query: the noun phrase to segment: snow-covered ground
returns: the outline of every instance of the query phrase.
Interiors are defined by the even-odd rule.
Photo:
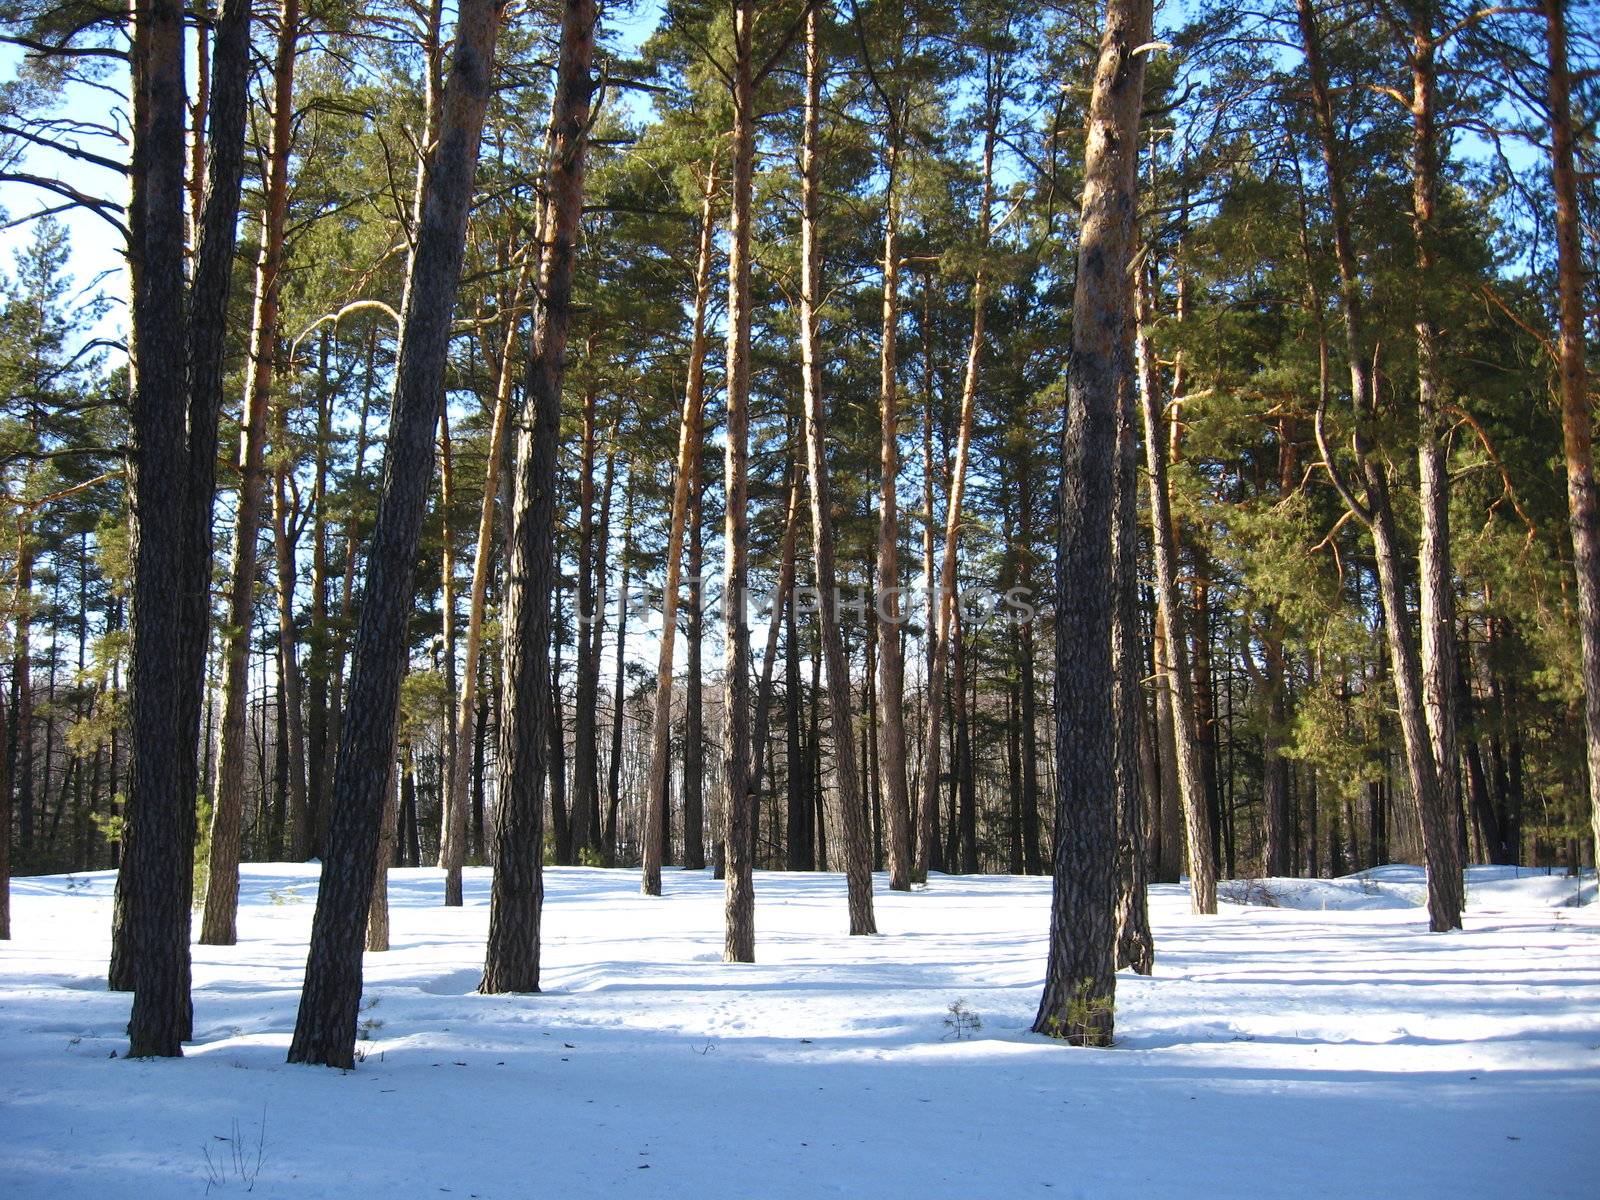
[[[1278,906],[1226,904],[1217,918],[1191,918],[1182,888],[1153,888],[1156,976],[1119,978],[1116,1048],[1075,1051],[1027,1033],[1043,976],[1048,880],[937,877],[926,894],[877,893],[879,938],[846,938],[839,876],[758,875],[758,965],[721,964],[721,887],[706,875],[668,871],[664,899],[638,897],[635,873],[563,868],[547,872],[545,994],[494,998],[474,995],[487,921],[487,872],[468,871],[466,909],[443,909],[437,871],[393,871],[393,950],[366,958],[365,1061],[352,1073],[284,1064],[315,896],[314,867],[246,866],[238,947],[195,949],[196,1041],[183,1061],[121,1061],[128,998],[104,991],[111,875],[14,880],[14,942],[0,944],[0,1197],[160,1197],[253,1192],[264,1197],[781,1198],[844,1195],[884,1200],[1163,1197],[1593,1197],[1600,1170],[1600,906],[1562,907],[1575,882],[1539,872],[1474,869],[1464,933],[1427,935],[1417,870],[1394,867],[1332,884],[1263,880]],[[956,1000],[982,1020],[977,1033],[957,1040],[945,1023]]]

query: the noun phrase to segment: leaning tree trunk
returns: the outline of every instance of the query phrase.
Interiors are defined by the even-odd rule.
[[[748,582],[748,491],[751,288],[750,272],[755,119],[752,39],[755,11],[749,0],[736,0],[734,7],[733,119],[726,360],[725,492],[723,597],[724,639],[724,716],[723,757],[725,889],[725,961],[754,962],[754,908],[752,848],[753,797],[748,788],[750,722],[749,631],[744,601]]]
[[[1588,779],[1595,861],[1600,863],[1600,486],[1595,481],[1592,447],[1592,415],[1587,392],[1584,280],[1581,215],[1579,203],[1564,0],[1541,0],[1546,22],[1548,61],[1547,87],[1558,260],[1557,282],[1560,324],[1558,362],[1570,527],[1576,581],[1584,689]]]
[[[1454,772],[1455,763],[1441,764],[1436,761],[1425,713],[1421,666],[1405,599],[1407,579],[1386,469],[1374,441],[1377,416],[1362,295],[1329,80],[1311,0],[1296,0],[1298,24],[1309,71],[1316,128],[1324,163],[1342,300],[1355,429],[1352,440],[1366,501],[1352,494],[1325,443],[1318,411],[1317,434],[1324,465],[1346,505],[1371,533],[1408,776],[1419,821],[1427,870],[1430,929],[1438,932],[1460,927],[1464,895],[1458,843],[1440,779],[1440,768]]]
[[[547,174],[548,197],[547,246],[540,269],[538,303],[519,416],[504,578],[499,781],[489,931],[481,993],[539,991],[540,920],[543,895],[544,796],[548,766],[548,725],[551,702],[550,607],[555,567],[555,502],[561,395],[572,310],[572,283],[583,198],[597,12],[595,0],[565,0]]]
[[[1165,650],[1165,660],[1156,664],[1170,699],[1174,759],[1184,817],[1190,877],[1191,910],[1198,914],[1216,914],[1216,865],[1213,834],[1196,727],[1192,683],[1177,590],[1174,527],[1167,478],[1167,453],[1162,431],[1159,376],[1149,338],[1151,300],[1147,272],[1140,269],[1136,286],[1137,352],[1150,500],[1157,617],[1162,636],[1155,644]]]
[[[674,659],[685,525],[689,511],[691,485],[698,477],[704,436],[702,424],[706,346],[706,315],[711,293],[711,269],[714,244],[714,204],[716,193],[716,163],[714,157],[707,167],[703,189],[701,223],[695,274],[695,294],[687,377],[680,431],[668,540],[652,736],[652,750],[643,835],[641,892],[647,895],[661,895],[662,834],[667,816],[668,777],[671,765],[670,742]],[[691,857],[686,813],[686,858]]]
[[[128,249],[131,305],[129,492],[131,557],[134,571],[129,716],[132,735],[125,833],[114,915],[110,986],[135,991],[129,1025],[130,1056],[178,1056],[192,1029],[189,943],[198,741],[210,616],[211,530],[227,309],[243,164],[250,12],[247,0],[228,0],[215,30],[219,82],[210,102],[206,185],[189,294],[184,292],[184,63],[182,6],[166,0],[133,11],[131,49],[133,125]]]
[[[250,752],[247,727],[249,645],[253,616],[259,540],[265,493],[263,451],[277,349],[278,279],[284,256],[292,124],[293,79],[298,41],[299,0],[283,0],[278,16],[279,30],[274,68],[272,110],[262,208],[261,246],[256,263],[254,310],[250,331],[249,374],[238,463],[240,478],[229,577],[228,615],[222,631],[222,709],[216,786],[213,804],[207,884],[199,938],[203,945],[233,945],[236,940],[236,917],[246,760]]]
[[[376,863],[384,780],[372,767],[394,746],[401,680],[406,666],[406,628],[414,601],[416,553],[433,465],[434,438],[482,125],[492,88],[493,50],[503,11],[499,0],[461,0],[450,77],[444,88],[440,131],[424,190],[403,307],[394,397],[377,518],[368,555],[368,571],[330,805],[330,824],[305,981],[288,1060],[351,1068],[362,979],[362,934]]]
[[[1114,1032],[1117,877],[1117,737],[1110,697],[1115,694],[1112,526],[1119,391],[1132,367],[1127,358],[1123,327],[1131,314],[1129,269],[1133,253],[1139,122],[1144,78],[1143,52],[1151,34],[1151,0],[1109,0],[1090,104],[1066,416],[1061,445],[1060,519],[1056,567],[1056,718],[1057,786],[1055,862],[1049,952],[1044,991],[1033,1029],[1078,1045],[1109,1046]]]
[[[816,238],[818,125],[822,67],[815,6],[807,13],[805,129],[802,162],[802,279],[800,309],[806,456],[809,476],[819,635],[825,665],[830,727],[833,745],[839,828],[843,831],[850,935],[876,933],[872,896],[871,854],[855,756],[849,670],[838,619],[832,503],[826,457],[827,429],[821,394],[821,366],[818,355],[819,249]],[[883,641],[898,644],[898,630],[891,624]],[[906,829],[910,824],[903,806],[898,819]]]

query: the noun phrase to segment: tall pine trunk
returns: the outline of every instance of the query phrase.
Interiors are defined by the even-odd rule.
[[[855,754],[849,670],[839,624],[832,503],[826,455],[827,426],[821,393],[822,378],[818,347],[818,298],[820,290],[820,252],[816,232],[818,190],[817,159],[822,67],[817,11],[814,7],[806,14],[806,91],[802,161],[802,277],[800,311],[805,437],[818,608],[817,625],[826,672],[830,731],[834,751],[835,789],[838,799],[837,825],[843,832],[850,935],[876,933],[872,899],[871,852]],[[898,819],[907,823],[902,769],[901,797],[887,800],[892,814],[897,803],[902,809]],[[885,653],[890,642],[898,644],[898,627],[891,622],[883,640]]]
[[[304,986],[288,1060],[352,1068],[357,1015],[361,994],[363,925],[376,865],[384,779],[374,764],[384,761],[394,745],[401,682],[406,666],[406,627],[413,603],[417,545],[433,470],[434,441],[482,125],[492,87],[493,51],[503,12],[499,0],[461,0],[449,79],[443,88],[440,129],[422,191],[416,236],[402,309],[399,356],[376,525],[373,531],[339,754],[330,799],[330,823]]]
[[[748,578],[748,488],[751,309],[751,248],[755,121],[752,43],[756,12],[749,0],[736,0],[733,8],[732,159],[727,309],[724,558],[722,607],[724,627],[724,712],[723,757],[725,892],[725,961],[754,962],[754,899],[751,855],[754,799],[748,788],[750,725],[749,632],[745,607]]]
[[[1114,1034],[1117,879],[1117,732],[1109,696],[1115,695],[1112,526],[1119,395],[1131,365],[1123,327],[1131,314],[1129,268],[1133,256],[1139,120],[1143,95],[1144,61],[1140,51],[1151,38],[1151,0],[1109,0],[1091,97],[1073,313],[1067,408],[1061,444],[1060,520],[1056,566],[1056,737],[1057,779],[1055,856],[1049,951],[1044,991],[1033,1029],[1078,1045],[1109,1046]]]
[[[547,240],[539,275],[539,308],[534,324],[519,416],[504,578],[498,806],[494,826],[495,849],[488,942],[480,993],[539,991],[544,799],[548,761],[547,729],[551,704],[550,621],[555,559],[555,501],[561,398],[572,309],[572,282],[583,197],[597,12],[595,0],[565,0],[547,170],[548,214],[544,224]]]
[[[192,1029],[189,939],[198,765],[196,756],[210,615],[212,516],[228,298],[239,202],[248,78],[250,6],[245,0],[228,0],[215,30],[218,83],[209,102],[206,183],[188,295],[184,288],[184,62],[182,5],[157,0],[133,11],[131,48],[133,127],[128,251],[131,305],[130,351],[129,550],[134,575],[129,707],[130,745],[126,822],[114,913],[110,985],[135,991],[129,1028],[130,1056],[178,1056]]]

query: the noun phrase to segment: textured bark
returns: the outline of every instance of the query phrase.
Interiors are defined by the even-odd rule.
[[[226,317],[242,168],[250,12],[246,0],[229,0],[215,29],[218,82],[210,103],[206,184],[189,293],[184,291],[184,55],[182,6],[158,0],[133,10],[131,47],[133,132],[129,224],[131,426],[129,452],[130,555],[134,569],[129,711],[131,738],[126,825],[113,921],[110,986],[135,991],[129,1026],[130,1056],[177,1056],[191,1031],[189,938],[198,740],[210,612],[211,526]]]
[[[1216,866],[1214,838],[1197,733],[1186,642],[1178,607],[1173,521],[1166,471],[1167,455],[1161,413],[1159,376],[1148,338],[1149,315],[1148,274],[1140,270],[1137,286],[1137,347],[1150,502],[1157,617],[1162,634],[1156,649],[1165,652],[1165,660],[1155,664],[1170,699],[1173,733],[1173,755],[1184,816],[1190,879],[1191,910],[1199,915],[1216,913]]]
[[[674,661],[684,533],[690,510],[690,493],[699,476],[703,439],[704,366],[706,353],[706,315],[711,295],[716,165],[714,158],[706,168],[695,274],[695,289],[690,348],[669,526],[652,740],[652,752],[645,812],[641,890],[645,895],[661,894],[662,834],[667,818],[668,778],[671,766],[670,740]],[[690,835],[703,836],[697,819],[695,831],[689,830],[686,805],[685,823],[686,861],[693,855]]]
[[[949,647],[955,602],[957,563],[962,511],[982,353],[988,280],[985,268],[980,264],[974,281],[972,325],[964,371],[956,446],[947,495],[946,519],[938,579],[929,598],[929,636],[932,641],[927,692],[919,809],[930,812],[936,802],[940,768],[941,725]],[[986,65],[985,130],[982,155],[982,185],[979,206],[980,246],[988,247],[993,199],[993,160],[1000,106],[998,67],[991,61]],[[977,866],[973,814],[963,808],[963,873],[974,873]],[[918,863],[924,878],[926,863]]]
[[[816,9],[807,13],[805,139],[802,160],[802,278],[800,311],[805,437],[818,608],[817,625],[826,674],[830,732],[833,745],[838,826],[843,832],[850,935],[876,933],[872,899],[871,853],[855,755],[849,670],[839,626],[832,503],[826,455],[827,427],[821,394],[821,366],[818,356],[817,300],[820,288],[820,260],[816,234],[817,174],[816,156],[822,68]],[[891,812],[898,803],[905,821],[903,770],[899,800],[887,797]],[[897,628],[891,625],[882,643],[898,643]]]
[[[1079,1045],[1108,1046],[1114,1033],[1117,873],[1117,733],[1109,697],[1115,693],[1112,638],[1116,609],[1113,592],[1112,515],[1120,380],[1133,369],[1126,356],[1124,325],[1129,317],[1129,266],[1133,251],[1139,124],[1145,60],[1135,51],[1151,39],[1150,0],[1109,0],[1091,96],[1073,314],[1066,420],[1061,443],[1060,521],[1056,564],[1056,838],[1049,952],[1044,991],[1033,1029]]]
[[[249,649],[265,491],[264,447],[277,348],[278,278],[283,261],[292,135],[292,101],[299,18],[299,0],[284,0],[278,13],[279,30],[274,67],[271,119],[261,217],[261,246],[256,263],[254,308],[250,335],[248,384],[242,416],[238,465],[240,479],[229,573],[230,585],[227,617],[222,632],[222,708],[216,788],[213,803],[207,886],[199,937],[203,945],[233,945],[236,940],[236,918],[246,758],[249,752],[246,724]]]
[[[1559,378],[1570,531],[1572,541],[1584,688],[1588,781],[1595,860],[1600,863],[1600,488],[1593,473],[1592,416],[1588,395],[1585,337],[1584,265],[1567,41],[1565,0],[1541,0],[1546,23],[1548,68],[1547,86],[1558,259],[1557,285],[1560,323]]]
[[[394,744],[401,680],[406,666],[406,627],[413,601],[417,545],[433,468],[433,449],[451,324],[483,119],[491,91],[494,45],[503,12],[497,0],[463,0],[458,18],[450,77],[444,87],[440,131],[424,188],[402,312],[399,359],[376,525],[372,534],[364,599],[356,635],[347,709],[330,801],[330,824],[305,979],[289,1060],[351,1068],[362,979],[361,948],[365,911],[375,872],[384,780],[374,769]]]
[[[1425,711],[1421,665],[1405,599],[1407,580],[1387,472],[1374,442],[1376,410],[1362,295],[1329,80],[1311,0],[1297,0],[1298,25],[1309,70],[1315,122],[1326,175],[1342,301],[1355,430],[1352,441],[1365,495],[1364,503],[1350,493],[1324,444],[1324,463],[1350,509],[1371,533],[1408,776],[1421,830],[1427,870],[1430,928],[1436,932],[1460,927],[1464,888],[1452,813],[1446,808]]]
[[[498,806],[494,829],[495,849],[488,942],[480,993],[539,991],[544,805],[548,750],[547,727],[551,702],[550,615],[555,559],[554,545],[560,405],[572,311],[572,282],[583,197],[597,12],[595,0],[565,0],[547,170],[548,219],[538,290],[539,300],[519,411],[504,581]]]
[[[752,42],[755,8],[748,0],[736,0],[733,9],[733,127],[727,311],[724,558],[723,583],[724,655],[724,710],[723,758],[725,890],[725,961],[754,962],[754,899],[751,854],[754,803],[748,788],[750,718],[749,635],[745,606],[748,577],[748,494],[751,291],[750,273],[755,120]]]
[[[386,774],[380,821],[376,865],[367,910],[364,950],[371,952],[387,952],[390,945],[390,930],[388,892],[388,871],[394,864],[400,801],[397,791],[398,760],[392,755]],[[410,776],[409,761],[405,775]]]

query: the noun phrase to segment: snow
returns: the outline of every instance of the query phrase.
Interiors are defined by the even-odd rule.
[[[1230,880],[1219,883],[1219,899],[1229,903],[1303,910],[1340,911],[1371,909],[1422,908],[1426,903],[1426,876],[1415,866],[1391,864],[1334,879],[1260,878]],[[1467,869],[1468,906],[1536,905],[1574,907],[1593,902],[1597,896],[1594,871],[1585,871],[1580,879],[1569,876],[1564,870],[1507,866],[1480,866]]]
[[[0,1198],[243,1195],[274,1197],[666,1197],[782,1199],[831,1195],[897,1198],[1086,1197],[1593,1197],[1600,1144],[1600,906],[1565,907],[1576,881],[1510,868],[1474,868],[1464,933],[1426,934],[1418,870],[1392,866],[1340,881],[1267,881],[1280,906],[1226,904],[1216,918],[1190,917],[1181,887],[1152,888],[1157,974],[1119,977],[1116,1048],[1073,1050],[1028,1033],[1042,978],[1050,883],[1042,879],[937,876],[927,892],[877,895],[879,938],[846,938],[842,879],[834,875],[757,874],[757,965],[721,964],[721,886],[703,873],[666,872],[666,897],[641,898],[633,871],[548,870],[543,995],[475,996],[487,919],[488,873],[469,869],[465,909],[443,909],[438,871],[392,871],[393,950],[366,956],[365,1059],[353,1073],[284,1064],[317,886],[315,866],[245,866],[238,947],[195,949],[196,1042],[183,1060],[122,1061],[128,997],[104,991],[112,875],[14,880],[14,943],[0,943]],[[982,1019],[976,1035],[955,1039],[944,1022],[957,999]]]

